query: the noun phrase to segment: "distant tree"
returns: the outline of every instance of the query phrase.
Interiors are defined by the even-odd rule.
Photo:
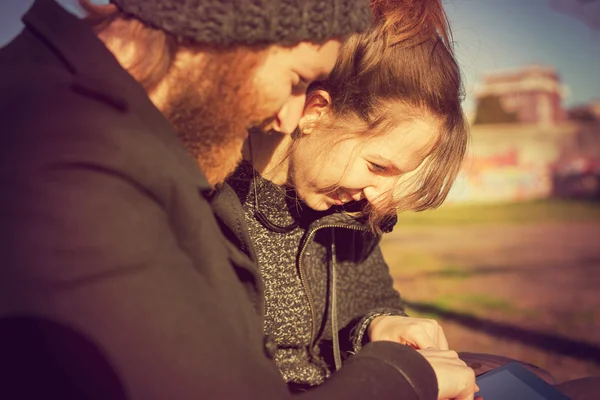
[[[591,29],[600,30],[600,0],[549,0],[550,4],[556,11],[571,15],[586,23]]]
[[[576,107],[568,110],[567,114],[569,119],[580,122],[588,123],[599,122],[598,117],[587,107]]]
[[[579,0],[580,3],[584,5],[584,12],[583,14],[587,16],[587,21],[588,25],[597,30],[600,29],[600,0]]]
[[[518,123],[518,118],[515,112],[509,112],[504,109],[498,96],[489,95],[479,98],[477,104],[474,125],[505,123]]]

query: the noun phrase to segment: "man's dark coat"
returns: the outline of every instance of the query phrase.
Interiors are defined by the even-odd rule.
[[[0,353],[2,398],[44,398],[162,400],[246,398],[267,399],[287,398],[291,396],[269,356],[269,342],[263,339],[261,314],[253,306],[262,303],[261,285],[253,264],[223,236],[207,199],[211,189],[194,161],[185,151],[172,128],[145,93],[85,24],[49,0],[39,0],[24,18],[25,30],[0,52],[0,206],[1,214],[0,243]],[[435,399],[437,392],[435,375],[422,356],[408,347],[383,342],[369,344],[324,386],[301,396],[319,398],[378,398]],[[233,225],[225,207],[221,220]]]

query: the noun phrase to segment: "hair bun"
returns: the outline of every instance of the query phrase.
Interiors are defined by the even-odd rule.
[[[444,43],[450,48],[451,38],[451,34],[447,17],[442,4],[440,0],[370,0],[371,8],[375,19],[375,23],[379,25],[380,33],[386,36],[387,41],[390,46],[405,41],[413,41],[418,44],[431,39],[432,37],[441,38]]]

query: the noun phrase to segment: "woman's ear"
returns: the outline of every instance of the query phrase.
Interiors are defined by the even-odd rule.
[[[323,90],[319,89],[307,93],[303,115],[299,122],[300,131],[304,134],[308,134],[312,133],[315,124],[327,115],[330,109],[331,103],[331,97],[329,93]]]

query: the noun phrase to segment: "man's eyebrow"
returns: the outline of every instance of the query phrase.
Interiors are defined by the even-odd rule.
[[[330,73],[325,71],[322,71],[314,80],[321,81],[325,80],[329,78]]]
[[[299,82],[300,86],[307,87],[309,87],[312,83],[326,80],[329,76],[329,74],[325,72],[321,72],[321,73],[313,78],[310,78],[301,74],[299,74]]]
[[[328,79],[330,75],[330,71],[325,70],[321,70],[321,71],[318,75],[315,80],[320,81],[322,81]]]

